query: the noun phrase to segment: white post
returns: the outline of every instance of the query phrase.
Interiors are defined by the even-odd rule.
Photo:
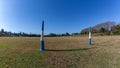
[[[91,30],[92,30],[90,26],[89,31],[89,36],[88,41],[88,45],[89,45],[93,44],[90,42],[92,42],[91,35]]]

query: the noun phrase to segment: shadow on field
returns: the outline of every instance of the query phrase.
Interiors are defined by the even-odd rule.
[[[73,49],[64,49],[58,50],[60,49],[53,49],[55,50],[51,49],[47,49],[44,51],[82,51],[92,49],[97,47],[93,47],[91,48],[85,48]]]

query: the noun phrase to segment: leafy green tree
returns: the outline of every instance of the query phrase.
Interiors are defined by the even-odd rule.
[[[114,27],[113,31],[112,31],[114,35],[120,35],[120,25],[118,25]]]
[[[1,29],[1,32],[4,33],[4,29]]]
[[[66,34],[66,36],[69,36],[70,35],[67,31]]]
[[[106,29],[105,28],[101,28],[100,31],[100,32],[105,33]]]

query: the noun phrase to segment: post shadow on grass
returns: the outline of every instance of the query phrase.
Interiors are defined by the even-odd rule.
[[[97,47],[94,47],[90,48],[85,48],[73,49],[47,49],[44,51],[83,51],[96,48]]]

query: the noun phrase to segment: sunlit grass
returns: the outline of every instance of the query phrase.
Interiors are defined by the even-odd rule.
[[[100,36],[98,37],[93,37],[92,42],[93,40],[93,44],[90,46],[87,45],[87,42],[88,38],[86,37],[49,37],[45,38],[45,45],[46,51],[42,52],[39,51],[40,41],[39,37],[34,38],[26,37],[1,37],[0,40],[0,68],[38,68],[115,68],[119,66],[119,57],[120,57],[119,53],[120,45],[119,47],[120,41],[118,40],[120,40],[119,36]]]

